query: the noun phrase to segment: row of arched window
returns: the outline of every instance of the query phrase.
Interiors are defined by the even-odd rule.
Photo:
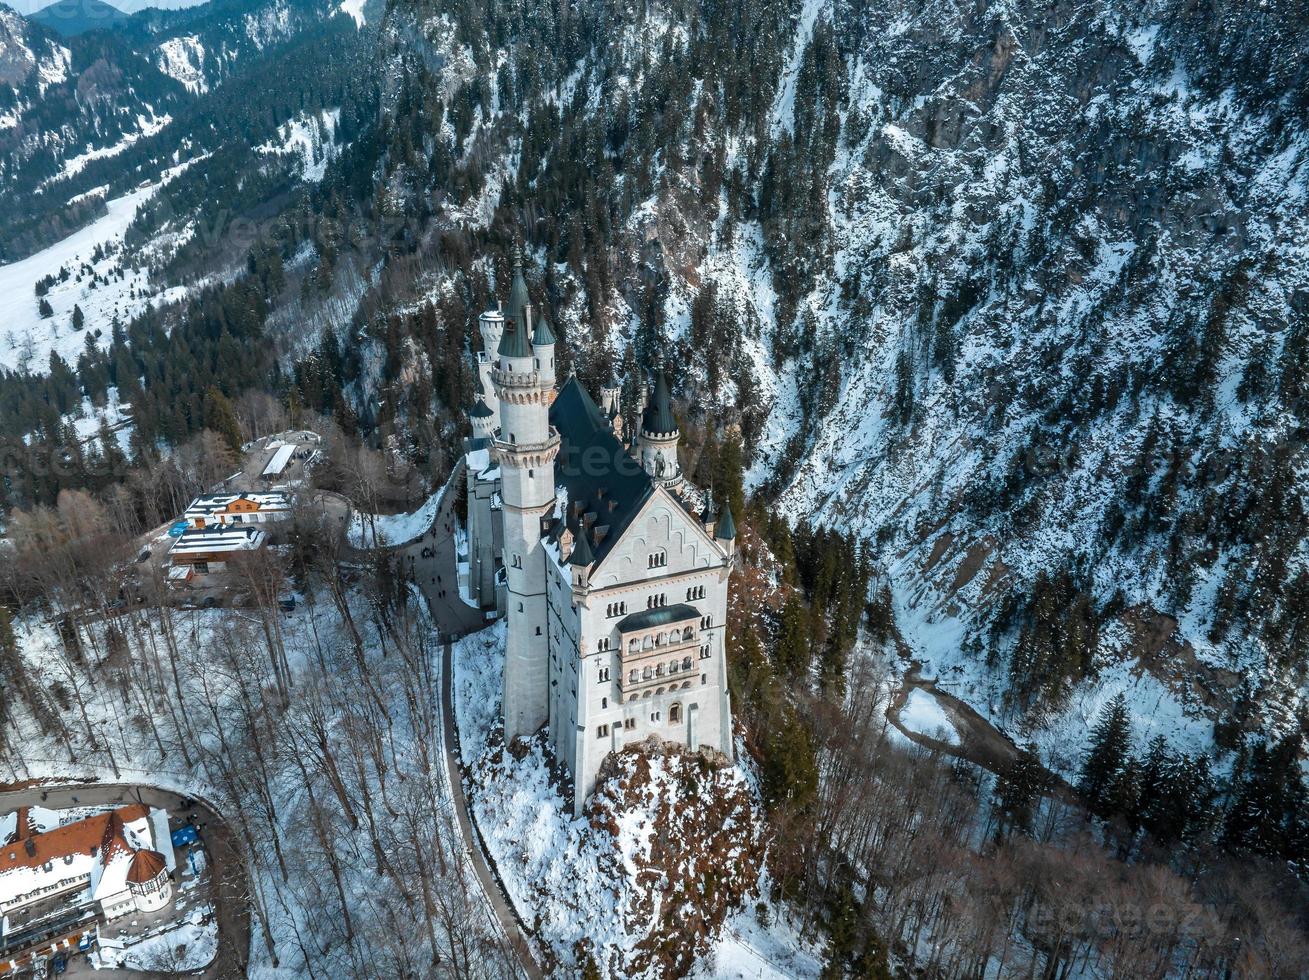
[[[651,553],[648,557],[648,567],[652,569],[657,568],[666,567],[668,560],[666,551],[660,551]]]
[[[687,589],[686,598],[688,601],[705,598],[706,590],[705,586],[695,586]]]
[[[637,683],[643,680],[651,680],[692,670],[692,659],[689,655],[678,660],[674,659],[666,663],[662,662],[654,665],[647,665],[643,668],[632,668],[629,672],[629,683]]]
[[[694,627],[688,626],[683,629],[675,628],[665,633],[651,634],[641,638],[634,637],[630,639],[628,649],[629,653],[644,650],[649,650],[666,645],[692,641],[695,637]]]

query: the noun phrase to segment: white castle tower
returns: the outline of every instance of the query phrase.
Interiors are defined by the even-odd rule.
[[[548,658],[542,624],[547,622],[545,551],[541,544],[542,521],[553,512],[555,499],[554,463],[560,440],[549,424],[549,408],[554,392],[554,338],[545,324],[535,325],[520,258],[515,261],[513,280],[491,379],[499,405],[500,427],[492,448],[500,468],[503,528],[503,549],[507,591],[506,614],[508,627],[503,696],[505,741],[533,733],[547,721]]]

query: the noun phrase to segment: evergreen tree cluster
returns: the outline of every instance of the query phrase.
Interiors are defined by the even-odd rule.
[[[1143,756],[1134,755],[1130,716],[1125,698],[1120,693],[1107,704],[1093,730],[1078,784],[1091,810],[1101,817],[1122,820],[1133,833],[1142,829],[1163,844],[1193,845],[1212,837],[1228,850],[1251,853],[1283,862],[1301,875],[1309,871],[1309,783],[1301,765],[1299,739],[1291,735],[1272,742],[1257,739],[1235,768],[1225,807],[1219,806],[1220,794],[1205,756],[1187,756],[1171,750],[1161,735],[1151,741]]]

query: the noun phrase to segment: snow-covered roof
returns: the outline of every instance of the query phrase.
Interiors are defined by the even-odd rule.
[[[200,496],[194,499],[185,511],[184,518],[204,517],[227,512],[238,502],[248,502],[261,511],[282,511],[289,510],[291,503],[291,495],[283,491],[270,491],[266,492],[251,492],[231,494],[209,494]]]
[[[159,850],[156,838],[159,828],[167,829],[167,813],[137,803],[86,817],[40,833],[30,834],[24,826],[29,815],[20,811],[14,821],[19,837],[0,848],[0,906],[12,906],[24,897],[72,881],[86,879],[88,890],[84,898],[96,899],[115,894],[126,887],[127,874],[135,853],[143,849]],[[165,832],[163,836],[171,854],[171,842]],[[161,851],[160,857],[167,861],[167,854]]]
[[[262,476],[276,476],[281,474],[295,453],[297,446],[288,443],[278,448],[263,471]]]
[[[206,554],[231,553],[256,550],[263,545],[267,532],[247,525],[236,525],[224,524],[198,529],[187,529],[176,539],[169,552],[174,559]]]

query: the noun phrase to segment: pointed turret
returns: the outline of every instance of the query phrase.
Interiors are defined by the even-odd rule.
[[[590,542],[590,532],[584,518],[579,518],[575,531],[573,548],[567,562],[571,570],[572,585],[575,592],[583,594],[589,587],[589,578],[591,567],[595,561],[594,552]]]
[[[588,567],[594,563],[594,553],[589,541],[590,533],[585,524],[580,523],[575,534],[573,549],[568,559],[568,564],[577,567]]]
[[[504,358],[532,358],[531,333],[532,309],[523,271],[522,256],[520,251],[515,258],[511,290],[504,314],[504,331],[500,339],[497,353]]]
[[[728,542],[732,541],[736,536],[736,531],[730,506],[724,506],[721,516],[716,525],[714,535],[717,540]]]
[[[677,455],[677,450],[680,434],[672,411],[670,390],[665,372],[661,369],[656,375],[654,389],[644,409],[638,439],[643,467],[650,476],[669,489],[676,489],[682,482],[682,475]]]
[[[556,342],[555,334],[544,317],[540,317],[537,321],[535,330],[532,337],[532,344],[535,346],[553,346]]]
[[[642,428],[653,435],[662,436],[677,434],[678,430],[671,406],[671,397],[665,372],[661,369],[656,375],[653,394],[645,409]]]

